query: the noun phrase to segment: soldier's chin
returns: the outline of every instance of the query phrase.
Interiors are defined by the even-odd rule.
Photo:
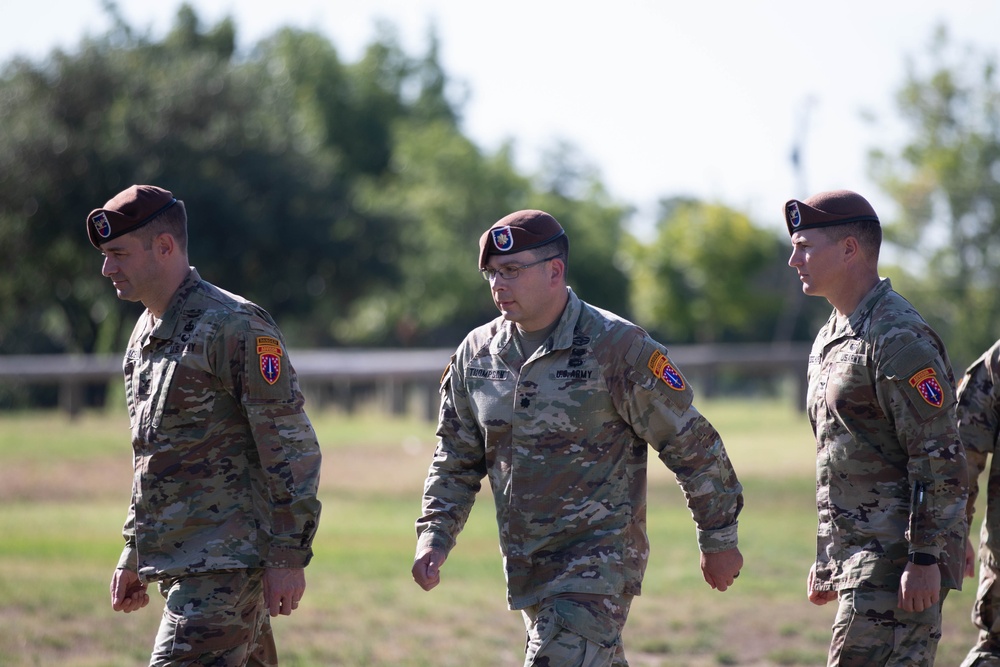
[[[118,289],[116,291],[116,295],[119,300],[130,302],[136,302],[141,301],[139,297],[124,290]]]

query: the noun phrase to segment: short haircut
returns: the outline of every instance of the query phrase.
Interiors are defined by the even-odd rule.
[[[569,241],[566,234],[561,234],[559,237],[548,243],[535,249],[536,255],[536,259],[540,260],[545,257],[549,257],[554,255],[562,259],[563,263],[568,267]]]
[[[175,204],[145,225],[134,232],[138,238],[142,241],[144,249],[148,250],[152,248],[153,240],[162,233],[167,233],[174,237],[178,245],[183,251],[186,257],[188,249],[187,218],[186,211],[183,201],[177,200]]]
[[[850,236],[854,237],[865,252],[874,259],[878,259],[882,240],[882,230],[879,223],[870,220],[854,222],[826,227],[825,232],[831,240],[838,242]]]

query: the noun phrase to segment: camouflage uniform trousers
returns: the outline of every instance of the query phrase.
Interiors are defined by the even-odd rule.
[[[979,586],[976,600],[972,612],[972,622],[979,630],[978,640],[963,662],[961,667],[1000,667],[1000,588],[998,584],[1000,572],[981,561]]]
[[[622,634],[633,597],[624,595],[612,596],[581,594],[559,594],[522,610],[527,633],[526,654],[524,667],[628,667],[622,640]]]
[[[898,591],[862,587],[840,591],[838,612],[833,625],[833,635],[828,658],[828,667],[869,667],[873,665],[884,667],[932,667],[938,644],[941,637],[942,605],[948,589],[941,590],[941,602],[922,612],[907,612],[898,608]]]
[[[149,667],[245,667],[276,667],[278,663],[268,610],[263,597],[263,568],[216,572],[172,578],[160,582],[159,589],[166,602]]]

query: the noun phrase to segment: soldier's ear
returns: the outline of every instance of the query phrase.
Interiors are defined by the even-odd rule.
[[[158,257],[166,258],[174,254],[177,250],[177,243],[173,236],[168,233],[164,232],[159,234],[153,239],[152,248]]]
[[[565,278],[566,264],[561,256],[552,260],[550,263],[552,277],[557,280],[561,278]]]
[[[861,246],[856,237],[849,235],[843,239],[843,254],[845,261],[854,261],[862,255]]]

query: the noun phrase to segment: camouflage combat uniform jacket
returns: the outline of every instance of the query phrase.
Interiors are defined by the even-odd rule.
[[[126,544],[118,566],[137,571],[145,581],[192,573],[256,567],[305,567],[312,555],[311,545],[319,519],[320,503],[316,498],[321,457],[315,433],[305,413],[296,375],[287,358],[283,338],[270,316],[256,305],[204,282],[193,267],[158,322],[146,310],[134,328],[123,364],[134,455],[134,478],[131,504],[123,532]]]
[[[996,456],[1000,438],[1000,341],[998,341],[969,367],[959,389],[957,413],[960,434],[966,453],[969,469],[969,498],[967,506],[968,522],[971,530],[979,489],[978,480],[986,465],[988,455],[992,455],[988,477],[986,518],[982,528],[980,553],[985,563],[993,569],[1000,569],[1000,491],[1000,457]]]
[[[511,609],[520,609],[559,593],[638,594],[650,550],[646,532],[646,473],[648,442],[678,478],[697,526],[701,551],[721,552],[737,546],[737,518],[743,503],[742,490],[716,429],[692,407],[692,390],[666,357],[666,350],[635,325],[584,303],[569,289],[569,302],[550,338],[527,360],[523,358],[511,323],[499,318],[471,332],[459,347],[442,379],[442,402],[437,447],[425,485],[422,517],[417,521],[418,551],[429,545],[449,552],[467,519],[483,477],[488,475],[494,497]]]
[[[818,522],[815,588],[821,591],[854,588],[863,583],[880,588],[897,589],[909,552],[937,556],[944,588],[960,588],[964,563],[965,515],[967,487],[966,461],[954,416],[954,376],[942,341],[910,305],[883,279],[846,319],[834,312],[815,340],[809,360],[808,411],[817,442],[817,496]]]

